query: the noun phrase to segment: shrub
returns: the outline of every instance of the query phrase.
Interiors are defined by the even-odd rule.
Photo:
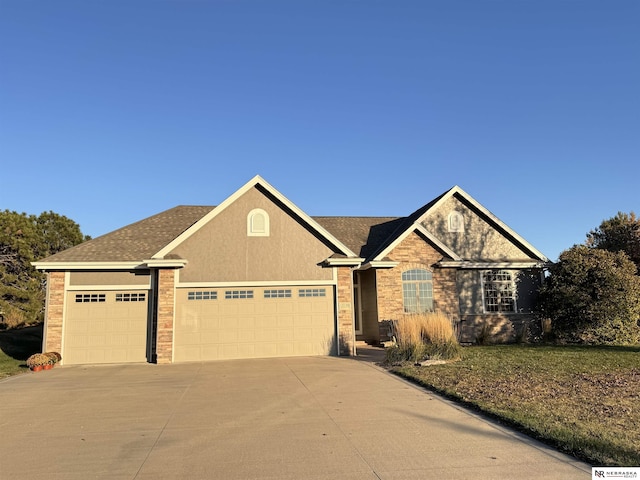
[[[636,274],[636,267],[624,252],[613,253],[608,251],[577,245],[561,254],[558,262],[550,268],[550,278],[541,289],[538,307],[538,311],[542,318],[550,319],[554,335],[562,341],[592,344],[640,344],[640,327],[638,323],[640,316],[640,278]]]

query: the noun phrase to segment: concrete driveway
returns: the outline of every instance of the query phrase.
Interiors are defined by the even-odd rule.
[[[0,431],[3,438],[0,455],[0,479],[18,479],[240,479],[475,479],[480,478],[591,479],[590,467],[470,413],[389,374],[369,362],[348,358],[312,357],[166,365],[59,367],[47,372],[29,373],[0,382]]]

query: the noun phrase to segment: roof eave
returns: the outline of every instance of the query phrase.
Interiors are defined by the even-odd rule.
[[[391,261],[371,261],[362,265],[358,270],[380,269],[388,269],[396,267],[401,262]]]
[[[42,271],[80,270],[130,270],[134,269],[147,268],[144,262],[136,261],[105,261],[83,262],[62,261],[58,262],[30,262],[37,270]]]
[[[325,266],[335,267],[336,266],[357,266],[361,265],[365,258],[355,257],[348,258],[327,258],[321,263]]]
[[[529,261],[497,261],[491,262],[469,261],[451,261],[443,260],[438,262],[438,266],[442,268],[474,269],[515,269],[538,268],[545,268],[549,266],[551,262]]]

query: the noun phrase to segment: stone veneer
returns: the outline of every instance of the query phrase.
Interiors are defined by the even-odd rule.
[[[352,354],[355,343],[354,331],[353,298],[352,271],[350,267],[341,267],[337,268],[337,286],[338,322],[339,350],[338,354],[347,356]]]
[[[459,308],[456,281],[456,269],[449,269],[435,268],[435,264],[443,258],[442,254],[416,233],[412,233],[387,256],[392,260],[400,263],[396,267],[389,269],[381,269],[377,271],[378,319],[383,320],[397,319],[404,314],[402,279],[402,272],[417,268],[427,269],[433,273],[433,287],[434,309],[447,315],[454,316],[459,316]]]
[[[165,364],[172,363],[173,338],[175,313],[175,270],[171,269],[160,269],[158,277],[158,295],[157,318],[156,360],[157,364]]]
[[[45,326],[46,330],[42,348],[42,352],[55,352],[62,353],[62,333],[65,293],[65,284],[66,272],[60,271],[48,272],[47,285],[48,296],[46,302],[46,321]],[[65,362],[63,357],[62,362]]]

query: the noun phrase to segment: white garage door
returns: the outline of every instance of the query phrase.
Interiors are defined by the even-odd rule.
[[[62,357],[65,364],[146,362],[147,319],[148,313],[148,291],[104,291],[100,292],[93,291],[89,292],[68,292],[64,330],[64,336]]]
[[[318,355],[329,355],[335,342],[334,331],[334,300],[332,287],[303,286],[297,287],[191,289],[178,289],[176,296],[176,312],[174,358],[175,362],[228,359]]]

